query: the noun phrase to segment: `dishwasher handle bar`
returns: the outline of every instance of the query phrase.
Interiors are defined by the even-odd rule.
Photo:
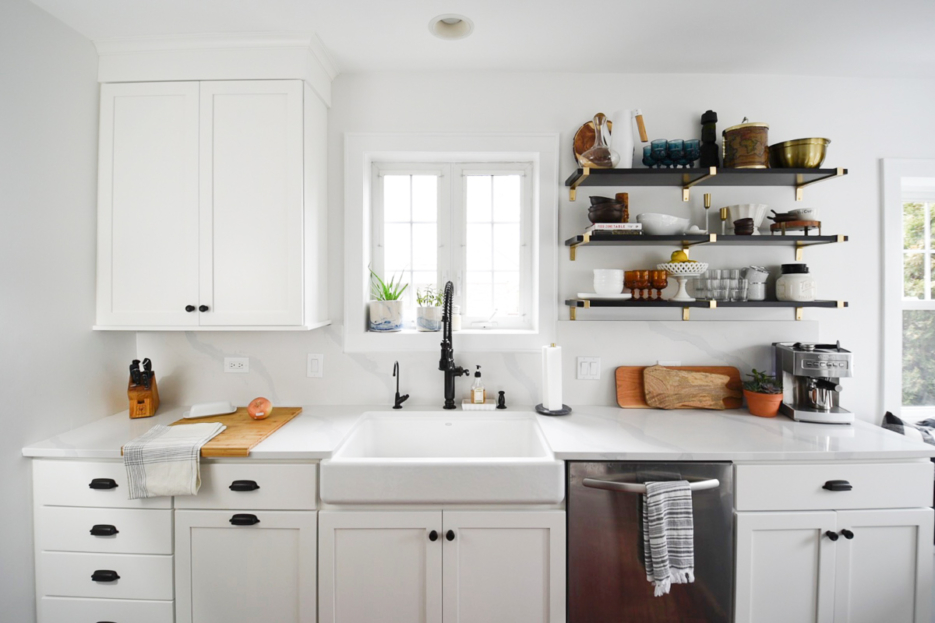
[[[602,480],[590,478],[584,478],[582,484],[586,487],[617,492],[642,494],[646,493],[646,484]],[[689,486],[692,492],[701,491],[718,488],[721,482],[717,479],[702,480],[704,481],[691,482]]]

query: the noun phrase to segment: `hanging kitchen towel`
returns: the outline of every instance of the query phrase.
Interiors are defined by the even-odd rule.
[[[181,426],[169,426],[157,425],[138,438],[124,445],[123,452],[129,487],[129,498],[134,499],[164,496],[195,495],[200,487],[200,453],[202,446],[227,428],[222,423],[200,423]]]
[[[643,510],[643,545],[647,580],[655,585],[654,596],[669,594],[671,584],[689,583],[694,582],[694,563],[692,495],[689,483],[684,480],[660,482],[647,482]]]

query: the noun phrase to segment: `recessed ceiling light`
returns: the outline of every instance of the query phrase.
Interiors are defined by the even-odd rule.
[[[474,26],[473,22],[465,16],[456,14],[444,14],[434,17],[428,24],[429,31],[434,35],[440,38],[452,40],[464,38],[472,33]]]

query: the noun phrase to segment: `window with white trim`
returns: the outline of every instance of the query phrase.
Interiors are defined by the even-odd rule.
[[[901,251],[902,269],[902,406],[908,412],[935,411],[935,312],[935,284],[932,279],[935,272],[935,245],[932,240],[935,227],[935,179],[923,178],[903,178],[901,199],[902,213],[902,245]]]
[[[533,328],[533,304],[535,289],[532,253],[534,229],[532,203],[531,163],[482,162],[430,163],[374,162],[372,184],[372,267],[384,281],[395,278],[409,285],[404,293],[406,326],[412,329],[416,313],[416,293],[430,287],[440,290],[449,279],[455,286],[455,304],[461,308],[462,328],[466,330],[529,330]]]

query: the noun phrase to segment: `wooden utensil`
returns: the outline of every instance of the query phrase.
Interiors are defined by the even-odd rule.
[[[729,399],[740,400],[742,392],[726,387],[731,378],[727,375],[693,371],[670,370],[660,366],[653,366],[644,370],[644,383],[646,402],[651,408],[670,409],[696,408],[722,410],[726,408],[725,401]]]
[[[180,419],[170,425],[185,425],[209,422],[219,422],[227,425],[226,429],[202,447],[201,457],[249,457],[250,449],[262,441],[302,412],[302,407],[274,407],[270,415],[262,420],[253,420],[249,415],[246,407],[240,407],[232,414],[212,416],[195,419]]]
[[[617,401],[618,405],[622,408],[651,408],[646,400],[646,392],[644,380],[644,372],[647,366],[623,366],[617,368],[615,372]],[[727,381],[721,385],[734,393],[730,396],[723,398],[724,408],[739,408],[742,404],[742,383],[740,373],[737,368],[729,366],[679,366],[664,368],[668,370],[699,372],[729,377]]]

